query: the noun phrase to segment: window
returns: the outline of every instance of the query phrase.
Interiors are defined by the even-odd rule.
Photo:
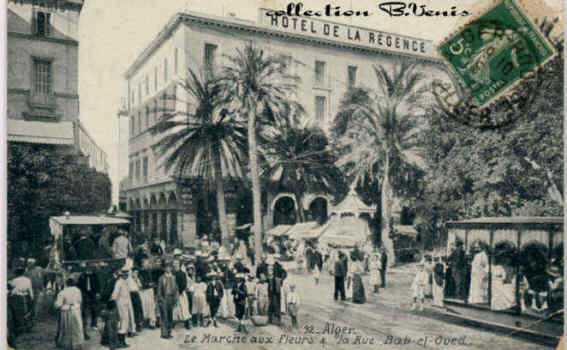
[[[326,97],[322,96],[316,96],[315,99],[315,114],[316,120],[320,121],[325,119],[326,111]]]
[[[352,88],[356,85],[356,81],[357,67],[355,66],[348,66],[348,88]]]
[[[138,119],[137,123],[138,129],[138,134],[142,132],[142,117],[141,112],[142,111],[138,112]]]
[[[316,84],[320,85],[324,84],[325,78],[325,62],[321,61],[316,61],[315,64],[315,80]]]
[[[156,66],[154,70],[154,89],[157,93],[158,87],[158,67]]]
[[[178,48],[175,48],[174,53],[174,73],[177,74],[178,74]]]
[[[167,83],[168,79],[168,65],[167,58],[165,58],[164,61],[164,83]]]
[[[51,14],[46,12],[39,11],[35,13],[35,17],[33,23],[34,27],[33,30],[34,34],[38,35],[39,36],[49,36],[51,28],[50,27],[51,18]]]
[[[158,121],[158,99],[155,99],[154,102],[154,107],[153,114],[154,112],[153,120],[153,124],[156,124]]]
[[[146,113],[145,117],[146,121],[145,119],[145,127],[148,128],[150,127],[150,110],[148,106],[146,106],[145,111],[145,115]]]
[[[130,161],[129,164],[129,179],[131,182],[134,176],[134,162]]]
[[[42,60],[34,60],[33,72],[34,82],[34,92],[37,94],[51,94],[52,90],[52,84],[51,63],[50,61]]]
[[[140,165],[140,160],[137,160],[136,163],[136,180],[139,181],[140,179],[140,169],[141,171],[140,167],[141,163]]]
[[[131,96],[131,101],[132,107],[135,103],[135,92],[133,88]]]
[[[149,93],[149,79],[148,75],[146,75],[145,80],[145,90],[146,96],[149,95],[150,91]]]
[[[135,117],[133,114],[130,118],[130,137],[133,137],[135,134]]]
[[[204,49],[204,65],[206,72],[210,75],[214,71],[215,65],[216,51],[218,46],[213,44],[210,44],[206,43]]]
[[[144,182],[147,182],[148,180],[148,157],[144,157],[143,160],[143,174]]]
[[[142,86],[141,81],[138,85],[138,99],[139,103],[141,102],[142,98]]]

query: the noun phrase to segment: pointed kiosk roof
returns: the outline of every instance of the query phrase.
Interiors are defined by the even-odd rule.
[[[373,216],[376,210],[376,206],[369,206],[364,203],[359,197],[355,190],[353,185],[351,185],[350,191],[343,201],[336,206],[331,210],[331,214],[334,213],[338,215],[345,213],[351,213],[358,217],[362,213],[369,213]]]

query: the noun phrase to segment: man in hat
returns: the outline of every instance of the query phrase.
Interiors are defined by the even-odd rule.
[[[87,267],[85,263],[81,263],[81,268],[85,269],[83,273],[80,276],[78,280],[77,286],[81,292],[82,297],[81,310],[83,325],[84,336],[86,340],[90,339],[87,333],[87,313],[90,313],[91,317],[91,327],[97,327],[97,297],[100,292],[100,283],[92,268],[93,267]]]
[[[24,275],[31,280],[34,298],[32,308],[34,317],[37,317],[37,306],[40,295],[44,289],[45,281],[45,275],[44,271],[40,266],[36,265],[36,260],[32,258],[27,258],[27,270]]]
[[[266,254],[262,254],[261,258],[260,259],[260,264],[258,264],[256,271],[256,278],[260,280],[265,280],[267,276],[268,272],[268,269],[267,258]]]
[[[248,293],[245,281],[245,275],[241,273],[235,276],[236,281],[236,285],[232,290],[233,299],[235,306],[235,316],[238,320],[239,324],[238,325],[237,332],[246,331],[246,329],[243,323],[243,319],[245,315]]]
[[[240,254],[236,254],[234,258],[235,258],[234,268],[237,274],[238,273],[249,273],[250,271],[242,262],[243,258]]]
[[[268,269],[268,274],[267,278],[268,282],[268,295],[269,299],[268,312],[268,323],[275,324],[279,324],[281,317],[281,290],[282,280],[276,276],[274,269],[274,265],[270,265]]]
[[[164,253],[163,249],[161,248],[159,238],[156,238],[153,243],[150,250],[150,253],[155,256],[162,256]]]
[[[196,256],[195,269],[196,275],[200,277],[202,280],[206,280],[206,277],[210,270],[207,262],[208,256],[204,254],[200,251],[197,251]]]
[[[345,259],[343,253],[339,251],[338,258],[335,262],[333,271],[334,279],[334,300],[337,301],[340,295],[341,300],[344,301],[345,299],[345,286],[344,282],[347,275],[347,272],[345,268],[345,264],[343,260]]]
[[[32,283],[30,279],[24,275],[25,269],[22,265],[15,269],[16,278],[12,279],[9,283],[12,289],[10,295],[9,302],[14,311],[14,329],[16,334],[20,334],[32,327],[32,308],[34,297]]]
[[[206,299],[209,306],[210,314],[210,318],[209,322],[207,326],[212,322],[214,327],[218,327],[216,320],[216,315],[220,305],[222,299],[224,294],[224,288],[222,284],[219,279],[220,275],[216,272],[213,272],[208,275],[209,281],[207,285],[206,294]]]
[[[451,272],[452,280],[454,284],[454,295],[448,295],[451,297],[464,298],[465,294],[465,275],[466,273],[465,268],[467,264],[466,261],[466,256],[463,247],[463,241],[457,240],[454,246],[454,249],[449,256],[448,261],[448,265]]]
[[[120,278],[116,281],[112,295],[111,300],[115,301],[118,310],[120,322],[120,327],[118,331],[119,341],[122,347],[128,346],[125,341],[126,336],[132,337],[135,336],[135,320],[131,297],[127,279],[129,274],[129,270],[125,268],[122,268],[119,273]]]
[[[379,250],[380,254],[380,271],[381,283],[381,287],[384,288],[386,287],[386,271],[388,264],[388,254],[386,248],[382,245]]]
[[[157,294],[160,311],[161,338],[167,339],[172,338],[171,334],[173,327],[173,310],[179,298],[179,290],[176,282],[175,277],[172,273],[172,266],[168,261],[164,262],[165,273],[159,278],[158,285],[158,290]]]
[[[123,259],[128,257],[133,252],[132,246],[124,231],[120,230],[118,238],[117,236],[114,241],[112,246],[113,258],[116,259]]]
[[[96,246],[92,239],[88,236],[87,228],[82,228],[80,233],[80,237],[78,241],[74,244],[76,255],[79,260],[85,260],[94,259],[96,254]]]
[[[178,300],[176,308],[176,313],[179,320],[183,321],[186,329],[191,329],[190,322],[190,315],[188,298],[186,292],[188,285],[188,280],[186,272],[181,269],[181,264],[179,260],[175,260],[173,264],[174,270],[175,279],[178,289]]]

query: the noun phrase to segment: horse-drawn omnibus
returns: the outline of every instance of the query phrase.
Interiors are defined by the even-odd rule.
[[[563,217],[490,217],[451,222],[448,223],[447,266],[445,284],[445,305],[454,312],[469,318],[509,329],[526,334],[530,337],[541,337],[545,340],[558,341],[563,332],[563,237]]]

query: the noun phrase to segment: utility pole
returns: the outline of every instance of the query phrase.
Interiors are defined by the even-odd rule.
[[[121,149],[121,117],[128,117],[128,110],[126,106],[125,99],[123,98],[122,97],[121,104],[117,113],[118,127],[118,155],[117,174],[119,190],[117,204],[118,202],[118,208],[120,208],[120,190],[121,174],[120,169],[121,171],[121,155],[120,157]]]

